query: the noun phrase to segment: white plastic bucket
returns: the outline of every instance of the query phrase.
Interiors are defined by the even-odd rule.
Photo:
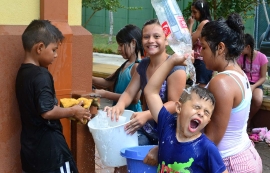
[[[138,139],[137,132],[132,135],[127,135],[125,130],[124,129],[125,124],[127,124],[130,120],[130,118],[134,112],[126,109],[122,115],[124,117],[122,118],[117,122],[108,122],[109,127],[101,128],[99,126],[100,120],[98,116],[102,114],[107,114],[106,112],[99,110],[98,115],[88,122],[88,127],[90,132],[91,132],[96,145],[97,150],[102,161],[103,165],[110,167],[117,167],[127,165],[126,159],[121,156],[120,153],[121,149],[131,147],[138,146]],[[107,120],[111,121],[109,118]]]

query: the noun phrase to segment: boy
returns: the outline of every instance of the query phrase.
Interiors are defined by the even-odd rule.
[[[22,40],[25,53],[25,59],[18,72],[16,80],[16,96],[18,101],[22,125],[21,138],[21,158],[22,168],[24,173],[59,173],[65,171],[73,173],[77,173],[78,171],[62,132],[62,126],[60,120],[62,118],[72,117],[82,122],[85,119],[90,119],[90,112],[82,107],[81,108],[81,103],[70,108],[62,108],[58,106],[55,93],[53,77],[47,69],[49,66],[57,56],[57,49],[64,37],[60,31],[47,20],[33,20],[25,30],[22,36]]]
[[[216,146],[200,131],[209,123],[213,110],[214,110],[215,100],[212,94],[206,89],[198,86],[190,88],[190,91],[184,91],[179,101],[175,103],[175,107],[177,116],[171,115],[164,106],[159,95],[160,87],[170,70],[176,65],[183,64],[185,58],[182,57],[172,56],[159,67],[151,77],[144,91],[147,104],[155,121],[158,123],[159,146],[158,161],[158,172],[192,172],[201,173],[199,172],[216,173],[227,172],[224,164]]]

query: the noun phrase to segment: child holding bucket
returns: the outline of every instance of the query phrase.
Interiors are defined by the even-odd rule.
[[[130,83],[119,99],[116,105],[112,107],[105,107],[104,111],[107,111],[109,116],[113,119],[115,114],[118,121],[118,116],[122,114],[125,109],[132,101],[136,96],[139,90],[143,90],[149,80],[158,67],[168,59],[171,57],[166,53],[166,47],[168,44],[164,33],[162,28],[157,19],[153,19],[146,22],[142,29],[142,39],[143,47],[146,52],[148,57],[143,58],[134,74]],[[138,112],[134,113],[132,117],[130,122],[124,127],[128,134],[134,134],[137,130],[138,132],[139,145],[154,145],[158,143],[158,138],[156,129],[157,125],[155,121],[151,118],[153,117],[144,102],[144,112]],[[184,66],[175,66],[166,77],[163,81],[159,94],[162,100],[166,107],[171,113],[175,113],[174,102],[177,101],[185,87],[186,79],[186,74]]]
[[[103,89],[95,89],[94,92],[100,94],[101,97],[113,100],[113,106],[116,104],[121,95],[124,91],[128,85],[134,72],[135,72],[138,65],[138,59],[141,59],[141,55],[144,51],[143,50],[141,39],[141,29],[135,25],[129,24],[124,27],[117,33],[116,38],[118,45],[118,51],[126,61],[110,76],[104,79],[99,77],[92,77],[92,81],[93,85],[99,86],[103,88],[108,88],[113,87],[113,92],[107,91]],[[142,111],[140,99],[140,90],[136,96],[133,100],[131,104],[126,107],[127,110],[131,110],[135,112],[140,112]]]
[[[246,74],[248,78],[251,88],[252,92],[252,97],[250,110],[248,124],[248,131],[251,130],[250,127],[250,121],[260,108],[263,100],[263,96],[262,85],[265,82],[266,78],[267,66],[268,60],[266,56],[262,53],[258,51],[254,50],[254,41],[253,37],[249,34],[245,34],[245,47],[237,61],[237,62],[241,67],[242,69]]]
[[[175,108],[177,116],[172,115],[164,106],[159,94],[160,88],[162,83],[172,68],[176,65],[183,64],[185,58],[175,56],[170,58],[161,65],[152,76],[145,88],[144,92],[148,107],[154,119],[158,124],[159,147],[158,160],[158,172],[162,173],[165,172],[184,172],[188,170],[197,173],[201,172],[216,173],[227,172],[226,168],[215,144],[206,137],[201,131],[209,122],[215,106],[215,100],[213,95],[207,89],[197,86],[188,89],[188,91],[184,91],[179,100],[175,102]]]

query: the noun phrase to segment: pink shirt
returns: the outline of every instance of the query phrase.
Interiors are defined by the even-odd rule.
[[[250,60],[246,59],[245,64],[245,69],[242,70],[244,70],[247,76],[249,81],[255,83],[260,79],[261,75],[260,76],[261,66],[262,66],[269,62],[268,61],[267,56],[262,53],[258,51],[257,50],[257,54],[252,63],[252,68],[250,71],[250,67],[251,65]],[[244,56],[242,55],[241,54],[237,61],[237,62],[243,69],[244,64]],[[251,78],[252,75],[252,80]]]

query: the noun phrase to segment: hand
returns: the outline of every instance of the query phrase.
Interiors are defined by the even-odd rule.
[[[194,53],[193,49],[190,53],[186,53],[183,55],[179,55],[175,53],[171,56],[172,60],[173,60],[175,65],[182,65],[186,66],[187,64],[187,60],[190,59],[192,63],[194,60]]]
[[[195,21],[193,17],[191,15],[188,19],[188,26],[193,26],[194,25],[194,21]]]
[[[82,102],[81,100],[79,104],[72,107],[70,108],[72,108],[74,113],[73,118],[74,118],[79,121],[83,124],[85,124],[85,120],[88,120],[89,122],[91,115],[89,109],[86,109],[81,106],[83,104],[83,100]]]
[[[110,116],[112,121],[116,120],[117,121],[119,120],[119,116],[123,114],[124,110],[124,109],[119,107],[116,105],[112,107],[106,106],[104,109],[104,111],[107,112],[107,115],[109,118]]]
[[[127,134],[131,134],[132,135],[148,121],[148,120],[144,113],[146,112],[135,112],[131,117],[131,121],[125,125],[125,128],[124,128],[127,133]]]
[[[157,166],[158,164],[158,151],[159,147],[158,146],[154,146],[148,153],[145,157],[143,161],[144,163],[152,166]]]
[[[93,90],[93,92],[100,95],[100,97],[103,97],[104,98],[107,92],[106,90],[102,89],[97,89]]]

